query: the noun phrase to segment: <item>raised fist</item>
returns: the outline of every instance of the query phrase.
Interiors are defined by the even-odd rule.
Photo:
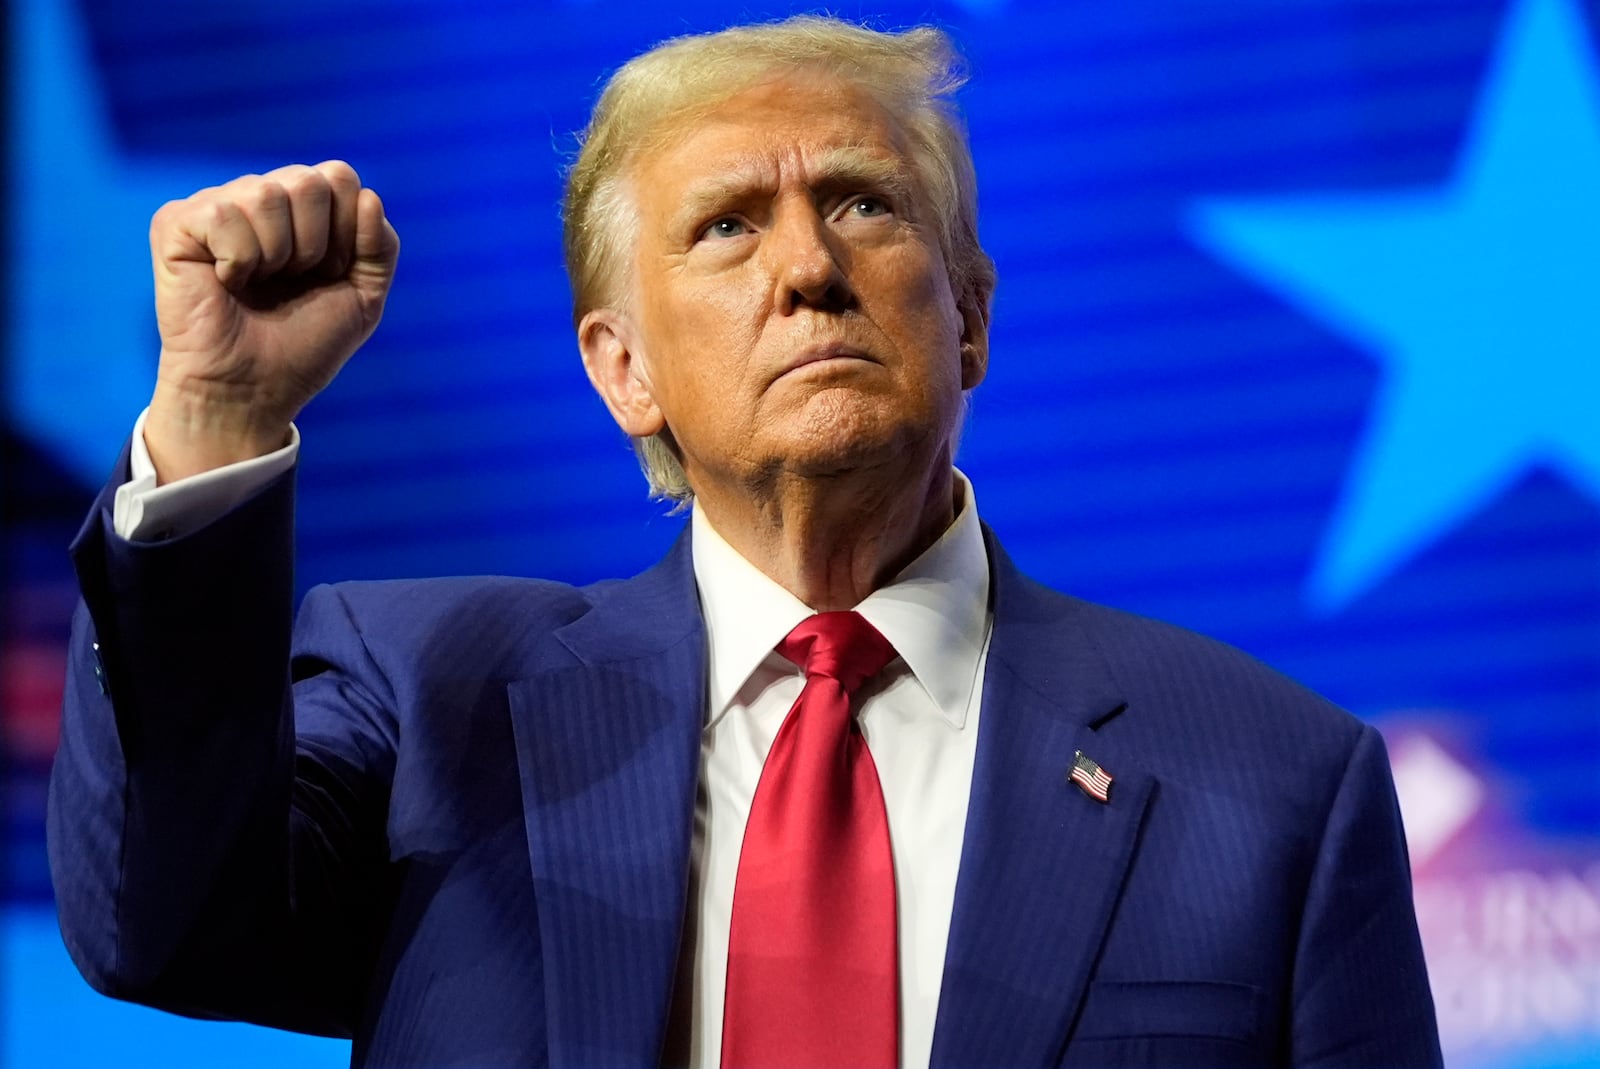
[[[162,483],[272,451],[284,445],[290,422],[377,327],[395,270],[400,241],[379,200],[347,163],[332,161],[313,166],[295,165],[241,178],[165,205],[154,215],[150,232],[162,350],[157,385],[145,427],[145,440]]]

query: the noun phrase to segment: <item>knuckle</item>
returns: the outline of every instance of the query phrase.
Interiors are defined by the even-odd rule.
[[[254,173],[239,176],[224,184],[201,191],[195,197],[235,198],[252,190],[267,180],[264,176]]]
[[[361,184],[360,177],[352,165],[342,160],[329,160],[318,165],[315,169],[329,183],[337,190],[342,191],[358,190]]]
[[[269,181],[282,182],[287,186],[311,169],[303,163],[286,163],[282,166],[276,166],[266,173],[266,177]]]
[[[280,213],[287,210],[290,199],[289,192],[278,182],[265,179],[250,190],[247,200],[251,208],[258,212]]]
[[[292,200],[297,202],[326,199],[330,192],[328,181],[323,175],[309,167],[299,167],[282,178],[282,183]]]
[[[150,223],[150,230],[152,234],[162,233],[174,226],[177,220],[183,213],[188,201],[176,200],[169,200],[160,206],[152,215]]]
[[[184,213],[190,221],[209,230],[213,230],[224,225],[236,216],[238,210],[230,201],[219,199],[207,199],[190,203],[188,211]]]

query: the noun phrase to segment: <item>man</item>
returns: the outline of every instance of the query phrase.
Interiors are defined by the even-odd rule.
[[[974,489],[951,467],[966,394],[984,377],[993,270],[977,241],[972,165],[952,111],[952,55],[935,30],[889,35],[811,17],[670,42],[627,65],[604,91],[568,187],[566,234],[579,346],[593,385],[639,449],[655,490],[694,505],[689,533],[659,566],[636,578],[582,589],[513,578],[352,584],[312,592],[290,641],[292,419],[377,325],[399,247],[377,196],[343,163],[253,175],[162,208],[151,227],[163,348],[158,385],[121,468],[74,547],[84,591],[51,806],[52,861],[67,946],[98,989],[175,1010],[354,1036],[353,1064],[377,1066],[868,1065],[1436,1065],[1438,1053],[1393,792],[1377,733],[1235,651],[1169,627],[1072,600],[1029,583],[978,523]]]

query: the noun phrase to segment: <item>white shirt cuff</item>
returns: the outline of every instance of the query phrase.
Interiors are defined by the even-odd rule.
[[[288,443],[275,452],[160,485],[143,436],[147,410],[139,415],[132,434],[129,481],[118,487],[114,498],[113,525],[116,534],[125,540],[147,542],[180,537],[213,522],[295,465],[300,442],[298,430],[291,425]]]

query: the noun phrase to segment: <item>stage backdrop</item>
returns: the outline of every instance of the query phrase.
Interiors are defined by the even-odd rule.
[[[1579,0],[1482,2],[884,0],[837,7],[889,27],[930,20],[945,26],[970,56],[974,80],[964,95],[982,184],[982,235],[1000,267],[990,378],[976,393],[963,457],[983,512],[1024,567],[1053,586],[1220,635],[1329,695],[1387,732],[1408,819],[1422,921],[1447,1049],[1456,1066],[1600,1065],[1600,112],[1597,9]],[[498,571],[584,580],[642,569],[682,526],[646,500],[628,448],[587,388],[574,349],[557,241],[560,175],[603,73],[659,38],[788,11],[738,2],[363,0],[10,0],[6,49],[5,292],[4,928],[0,1054],[17,1066],[340,1065],[348,1047],[240,1026],[190,1023],[99,999],[71,971],[54,930],[41,829],[72,591],[64,546],[149,392],[156,351],[144,230],[164,199],[282,162],[348,158],[385,197],[406,249],[383,330],[303,418],[299,581]]]

